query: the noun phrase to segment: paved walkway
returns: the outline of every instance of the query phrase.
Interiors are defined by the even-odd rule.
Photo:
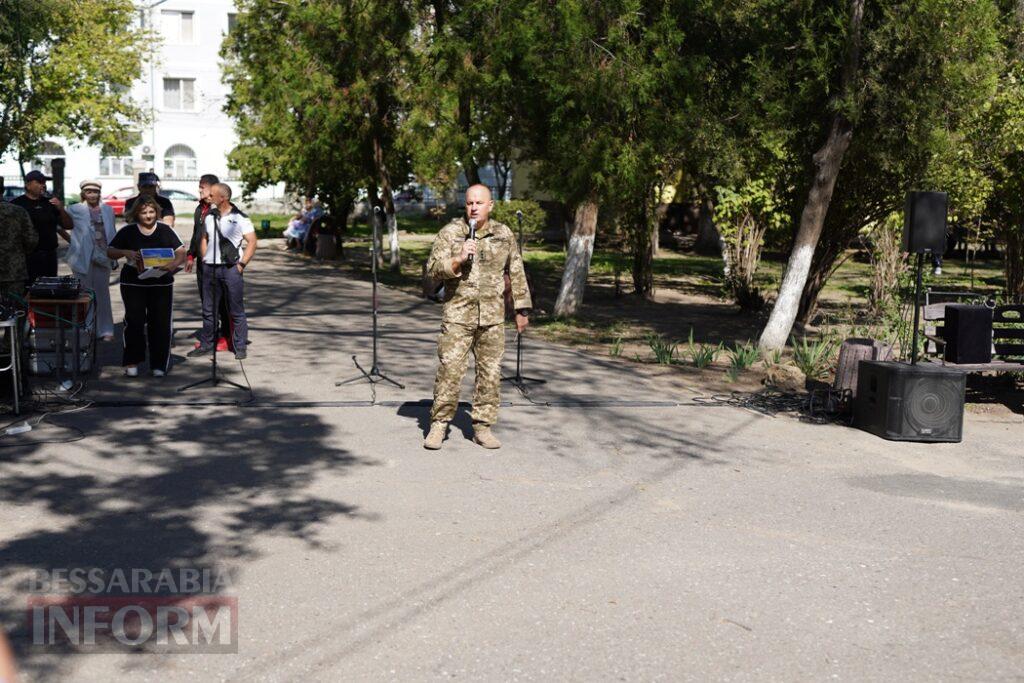
[[[121,377],[116,344],[101,349],[102,369],[85,393],[103,406],[54,417],[19,439],[79,440],[0,449],[0,610],[29,680],[374,680],[471,679],[574,680],[1015,679],[1024,676],[1024,524],[1023,427],[1019,419],[998,422],[969,415],[964,444],[893,444],[851,429],[692,403],[695,393],[669,374],[530,340],[527,372],[551,380],[526,399],[506,390],[498,433],[507,445],[494,454],[468,441],[469,417],[462,411],[442,452],[423,451],[440,307],[392,290],[381,289],[381,367],[407,387],[334,384],[355,374],[351,356],[370,362],[370,285],[285,254],[271,241],[246,273],[253,345],[244,367],[223,355],[225,375],[252,385],[254,398],[225,387],[181,394],[175,389],[208,373],[209,362],[183,359],[198,320],[194,283],[180,275],[176,295],[177,363],[167,379]],[[28,648],[23,620],[30,572],[65,567],[213,567],[229,571],[240,608],[237,655],[116,654],[75,656]]]

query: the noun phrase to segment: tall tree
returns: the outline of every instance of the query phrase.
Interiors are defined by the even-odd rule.
[[[514,150],[517,120],[513,115],[513,101],[519,94],[517,86],[523,44],[519,39],[518,22],[522,3],[517,1],[485,0],[420,0],[417,29],[414,33],[414,47],[409,69],[411,86],[404,92],[408,116],[404,130],[418,179],[440,187],[452,187],[460,168],[470,184],[480,183],[480,167],[490,164],[498,176],[498,198],[504,197]]]
[[[942,140],[954,140],[956,127],[991,96],[998,65],[995,5],[989,0],[906,0],[878,5],[849,0],[841,20],[827,23],[812,33],[801,27],[798,35],[813,36],[813,40],[794,43],[788,55],[777,53],[777,62],[798,70],[792,77],[797,92],[812,95],[792,116],[795,130],[824,141],[809,157],[806,193],[784,278],[770,318],[759,340],[763,348],[779,348],[786,342],[803,300],[809,310],[805,292],[818,250],[813,299],[858,228],[896,208],[890,198],[925,180]],[[809,112],[826,112],[827,117],[801,125]],[[822,231],[828,229],[826,245],[819,248]],[[827,11],[810,16],[827,16]]]
[[[133,27],[136,16],[132,0],[35,0],[9,0],[0,6],[0,156],[15,147],[21,157],[29,157],[46,137],[86,138],[90,143],[125,152],[131,145],[127,133],[144,119],[143,111],[126,94],[132,82],[140,76],[146,49],[152,37]]]
[[[618,0],[600,3],[572,0],[553,3],[535,0],[527,3],[524,14],[524,42],[531,47],[524,60],[527,95],[521,99],[518,114],[524,122],[526,155],[535,161],[537,183],[573,208],[575,215],[562,282],[555,309],[556,316],[576,313],[582,301],[593,247],[599,208],[614,212],[628,228],[634,258],[633,277],[635,293],[643,297],[652,296],[653,218],[654,191],[678,146],[672,143],[686,127],[685,95],[694,84],[692,64],[681,59],[680,45],[684,35],[674,3],[667,0]]]
[[[231,156],[248,187],[282,181],[309,194],[321,194],[335,210],[350,205],[361,186],[379,198],[389,239],[391,268],[400,269],[397,217],[393,197],[397,178],[403,182],[409,171],[408,157],[401,145],[399,131],[403,116],[401,96],[412,25],[411,8],[404,2],[311,0],[240,0],[238,25],[224,46],[226,80],[232,89],[226,109],[235,120],[240,140]]]

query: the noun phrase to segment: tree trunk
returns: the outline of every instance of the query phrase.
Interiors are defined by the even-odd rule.
[[[652,221],[651,233],[650,236],[652,256],[657,257],[660,251],[660,226],[659,221],[656,219]]]
[[[554,309],[554,315],[558,317],[574,316],[582,304],[592,256],[598,216],[598,205],[592,201],[584,201],[576,208],[571,236],[568,241],[568,249],[560,288]]]
[[[401,272],[401,263],[397,221],[390,173],[385,162],[382,144],[379,136],[374,136],[373,142],[375,162],[377,169],[380,185],[381,202],[384,214],[383,219],[386,226],[389,238],[389,266],[392,271]]]
[[[759,340],[759,347],[763,350],[781,349],[785,346],[798,312],[801,297],[839,173],[842,159],[852,140],[853,130],[851,122],[840,112],[833,115],[829,134],[824,144],[813,156],[815,173],[802,214],[798,230],[780,289],[769,319]],[[839,100],[850,92],[859,62],[860,42],[860,31],[863,15],[864,0],[851,0],[850,40],[839,91]]]
[[[463,169],[468,185],[480,184],[479,166],[473,155],[473,147],[471,142],[472,111],[470,94],[461,88],[458,95],[457,114],[460,128],[469,145],[469,149],[466,156],[463,160]],[[467,61],[472,62],[467,55]]]
[[[650,228],[650,215],[646,201],[642,199],[637,206],[634,219],[639,223],[634,230],[634,241],[632,274],[635,294],[643,299],[652,299],[654,290],[653,283],[653,243],[651,238],[652,232]]]
[[[714,222],[714,202],[710,197],[706,197],[701,200],[698,222],[698,235],[694,247],[696,253],[705,255],[724,256],[724,244],[720,234]]]
[[[1007,298],[1016,303],[1024,303],[1024,223],[1018,220],[1006,233],[1006,241],[1005,264]]]
[[[834,273],[837,267],[837,262],[848,244],[830,241],[826,244],[819,243],[816,247],[815,252],[800,299],[796,321],[804,325],[809,324],[817,311],[817,305],[820,295],[829,279]]]
[[[495,200],[504,200],[507,195],[509,178],[512,164],[508,161],[504,161],[495,155],[491,160],[495,171],[496,185]]]

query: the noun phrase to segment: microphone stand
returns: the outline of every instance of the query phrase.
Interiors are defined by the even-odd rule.
[[[379,206],[374,206],[374,214],[372,218],[371,251],[372,295],[372,363],[369,372],[359,364],[356,354],[351,357],[360,374],[348,379],[335,382],[335,386],[340,386],[366,379],[371,385],[384,381],[388,382],[401,389],[406,388],[402,384],[382,373],[379,368],[378,357],[378,295],[377,252],[378,234],[381,210]]]
[[[209,276],[214,278],[212,300],[214,314],[213,329],[213,342],[211,372],[211,376],[179,388],[178,392],[182,392],[209,383],[214,387],[223,383],[238,389],[252,393],[252,389],[218,375],[217,368],[217,350],[220,331],[219,327],[220,317],[220,297],[221,283],[217,281],[214,273],[217,266],[203,263],[203,277]],[[211,243],[214,264],[218,264],[219,258],[218,251],[221,237],[220,226],[220,211],[218,206],[213,205],[207,215],[213,216],[214,226],[214,238]],[[236,267],[232,265],[227,267]]]
[[[522,375],[522,368],[523,350],[522,343],[523,337],[522,333],[517,331],[516,340],[516,359],[515,374],[511,376],[501,377],[502,382],[509,381],[523,396],[528,395],[527,383],[546,384],[548,380]],[[518,225],[518,243],[521,255],[523,251],[523,226],[522,224],[523,214],[521,210],[516,213]]]

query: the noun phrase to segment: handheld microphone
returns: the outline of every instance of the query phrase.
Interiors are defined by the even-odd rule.
[[[475,239],[475,234],[477,223],[477,219],[470,219],[469,223],[470,229],[469,239]],[[472,265],[474,260],[474,255],[469,253],[467,260],[468,265]]]

